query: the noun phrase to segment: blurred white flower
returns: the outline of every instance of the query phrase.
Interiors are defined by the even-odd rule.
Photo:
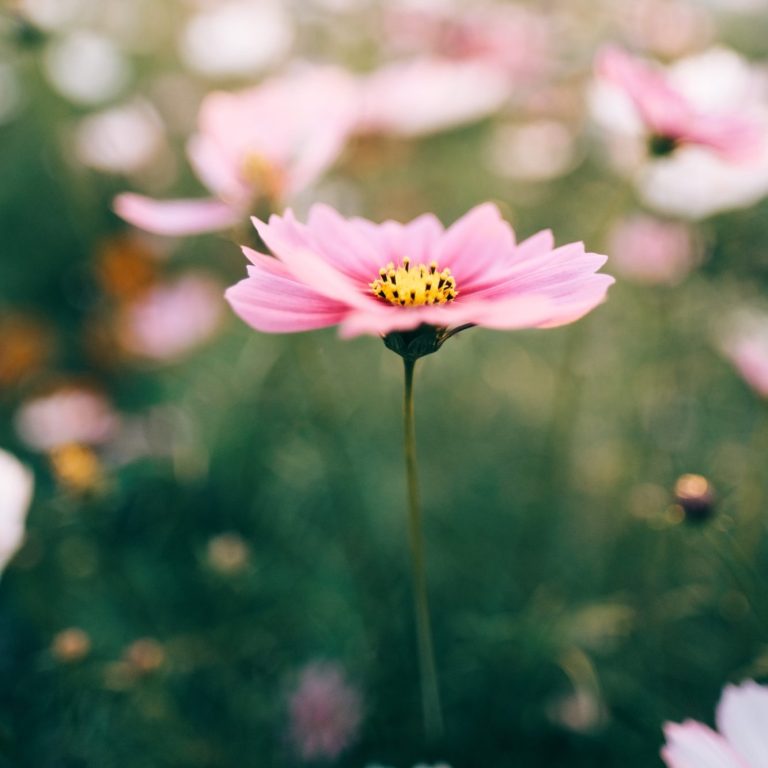
[[[164,132],[159,116],[147,102],[135,101],[87,116],[78,125],[75,136],[75,150],[78,158],[85,165],[107,172],[126,174],[134,173],[146,167],[156,157],[163,146]]]
[[[109,440],[117,430],[119,418],[105,397],[96,391],[73,387],[65,387],[50,394],[26,401],[16,412],[14,423],[19,437],[30,447],[36,450],[47,451],[66,444],[98,444]]]
[[[24,536],[24,527],[27,513],[32,500],[34,481],[33,474],[12,455],[0,449],[0,574],[22,543]]]
[[[204,75],[218,77],[253,75],[264,71],[281,59],[289,52],[293,39],[293,30],[290,17],[278,3],[266,0],[255,2],[251,0],[233,0],[229,2],[221,2],[194,15],[188,22],[182,33],[179,45],[182,58],[191,69]]]
[[[130,66],[125,56],[110,38],[92,32],[80,30],[71,33],[53,42],[45,53],[44,62],[46,75],[54,88],[71,101],[85,105],[93,105],[105,102],[117,96],[130,78]]]
[[[501,176],[516,179],[535,181],[555,178],[567,172],[573,167],[575,157],[575,142],[573,134],[565,124],[550,120],[539,120],[518,125],[502,125],[495,130],[488,150],[488,164],[491,170]]]
[[[223,317],[223,288],[210,277],[189,273],[167,284],[154,287],[123,309],[119,330],[120,339],[125,348],[134,354],[157,360],[167,360],[177,358],[210,338],[215,332]]]

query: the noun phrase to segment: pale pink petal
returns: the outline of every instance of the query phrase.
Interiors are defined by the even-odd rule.
[[[219,201],[211,199],[159,201],[132,193],[125,193],[115,197],[114,208],[117,215],[136,227],[157,234],[172,236],[188,235],[216,231],[228,228],[238,223],[242,218],[239,212]]]
[[[196,135],[191,138],[187,146],[187,153],[191,164],[198,177],[208,189],[221,199],[242,203],[247,200],[254,192],[242,179],[239,168],[234,165],[229,157],[214,142],[202,135]]]
[[[440,239],[444,232],[443,224],[432,214],[425,214],[405,224],[389,220],[379,224],[364,219],[356,218],[349,221],[359,233],[360,237],[369,242],[376,249],[378,269],[390,262],[401,264],[404,257],[408,257],[413,264],[428,264],[439,256],[437,250]]]
[[[345,316],[347,309],[343,304],[330,300],[298,282],[285,269],[283,273],[261,266],[251,266],[248,270],[249,276],[226,291],[225,297],[235,312],[247,323],[257,330],[265,332],[295,332],[315,329],[338,324]]]
[[[512,228],[502,217],[497,207],[491,203],[485,203],[474,208],[453,224],[445,233],[436,249],[436,259],[441,269],[450,268],[455,276],[459,291],[471,291],[475,283],[488,282],[504,272],[514,260],[515,239]]]
[[[689,720],[681,724],[667,724],[664,729],[667,742],[661,753],[664,760],[670,768],[758,768],[759,764],[750,767],[728,744],[725,739],[701,723]]]
[[[738,116],[700,115],[692,123],[683,139],[689,142],[711,147],[729,161],[737,163],[745,163],[759,156],[765,147],[766,139],[764,128],[752,121]]]
[[[505,278],[472,292],[473,298],[480,297],[490,299],[516,295],[523,293],[538,293],[554,297],[570,295],[585,280],[593,276],[596,271],[605,264],[607,257],[601,254],[585,253],[583,243],[570,243],[541,256],[515,265]]]
[[[380,270],[391,258],[383,252],[380,241],[379,227],[370,222],[364,222],[371,228],[368,232],[357,223],[365,220],[346,220],[331,207],[321,204],[316,204],[310,209],[306,231],[311,232],[311,240],[327,261],[345,275],[364,284],[369,283],[376,279]]]
[[[637,59],[614,47],[608,47],[599,53],[596,62],[596,69],[599,75],[623,90],[632,102],[643,120],[652,132],[665,136],[676,137],[684,133],[694,115],[694,111],[688,101],[668,83],[664,75],[642,60]]]
[[[492,62],[476,60],[456,61],[437,57],[388,64],[366,78],[362,92],[363,104],[359,130],[363,132],[378,132],[404,136],[424,135],[481,119],[500,109],[511,93],[511,82],[506,73]]]
[[[282,217],[271,216],[268,224],[255,219],[253,221],[262,239],[278,259],[285,264],[289,272],[298,280],[310,286],[317,292],[327,297],[347,304],[351,307],[364,309],[376,304],[376,299],[370,293],[367,284],[353,281],[325,260],[322,253],[318,253],[308,230],[296,220],[291,211],[287,210]]]
[[[747,681],[739,686],[730,685],[725,688],[717,709],[716,718],[718,729],[736,751],[743,757],[750,768],[764,768],[768,763],[768,687],[761,686],[752,681]]]

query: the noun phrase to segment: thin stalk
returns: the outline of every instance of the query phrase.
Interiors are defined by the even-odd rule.
[[[427,738],[431,740],[441,737],[443,730],[443,720],[434,655],[426,581],[425,550],[422,526],[416,450],[413,390],[413,380],[415,361],[404,359],[404,449],[408,489],[409,539],[412,568],[415,614],[417,631],[424,725]]]

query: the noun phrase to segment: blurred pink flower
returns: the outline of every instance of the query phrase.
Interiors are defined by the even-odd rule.
[[[739,686],[728,685],[725,689],[717,707],[716,718],[718,733],[701,723],[689,720],[681,724],[668,723],[665,727],[666,744],[662,750],[662,756],[669,768],[765,768],[768,747],[768,688],[747,680]]]
[[[251,263],[248,277],[227,291],[226,296],[236,313],[255,329],[267,332],[296,332],[340,324],[343,337],[413,330],[424,324],[442,329],[470,324],[502,329],[557,326],[575,321],[602,302],[613,279],[597,272],[607,257],[586,252],[581,242],[555,248],[551,231],[543,231],[517,245],[513,231],[493,204],[485,203],[473,209],[446,230],[433,214],[425,214],[405,225],[391,221],[376,224],[361,218],[345,219],[325,205],[313,205],[306,225],[299,223],[289,209],[284,216],[272,216],[268,223],[254,220],[260,235],[276,259],[244,248]]]
[[[215,332],[222,318],[221,289],[218,283],[207,276],[189,273],[166,284],[155,286],[124,307],[120,320],[119,335],[123,346],[132,353],[157,360],[165,360],[177,358],[210,338]]]
[[[23,542],[26,516],[32,499],[34,482],[32,473],[12,455],[0,449],[0,574]]]
[[[481,61],[456,61],[438,58],[421,58],[386,65],[370,74],[362,83],[362,103],[358,131],[364,133],[379,133],[407,136],[423,135],[479,120],[499,110],[509,97],[511,90],[509,80],[500,69]]]
[[[72,386],[58,389],[50,394],[28,400],[20,407],[15,416],[16,431],[24,442],[33,449],[47,451],[66,444],[99,444],[107,441],[115,434],[120,419],[104,395],[93,390]]]
[[[511,4],[483,4],[473,6],[471,10],[446,5],[405,2],[388,3],[385,12],[385,33],[394,48],[411,52],[426,52],[448,59],[482,62],[500,71],[520,85],[528,84],[551,66],[553,44],[550,25],[547,17],[521,5]]]
[[[741,110],[702,110],[683,94],[663,72],[644,60],[633,57],[616,47],[609,47],[600,52],[596,60],[596,70],[598,77],[617,87],[631,103],[649,135],[653,151],[659,154],[668,154],[680,145],[694,145],[708,148],[731,162],[747,162],[757,156],[763,148],[765,137],[760,125]]]
[[[743,312],[730,319],[729,327],[723,335],[720,342],[721,349],[747,383],[762,397],[768,397],[768,315],[754,312]]]
[[[361,695],[347,681],[343,670],[339,665],[326,662],[316,662],[308,665],[302,670],[296,687],[289,698],[290,737],[298,753],[304,760],[323,759],[335,759],[347,748],[356,737],[362,717]]]
[[[645,215],[634,215],[619,222],[611,232],[609,250],[613,254],[612,264],[621,275],[636,282],[649,285],[674,285],[680,283],[698,263],[699,257],[689,228],[682,223],[660,219]]]
[[[163,235],[186,235],[226,228],[240,222],[258,198],[265,198],[276,206],[300,192],[318,178],[336,159],[355,123],[358,105],[357,88],[354,78],[342,70],[330,67],[306,67],[266,81],[257,87],[236,93],[216,92],[205,97],[199,112],[197,133],[188,143],[188,155],[196,174],[215,196],[209,199],[158,201],[132,193],[120,194],[115,201],[115,210],[122,218],[140,228]]]

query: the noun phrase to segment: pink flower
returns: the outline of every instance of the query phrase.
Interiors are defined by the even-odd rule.
[[[746,312],[732,318],[728,331],[724,334],[720,345],[723,352],[747,383],[762,397],[768,397],[768,316],[762,313]]]
[[[747,681],[738,686],[726,686],[717,708],[716,721],[719,733],[696,721],[688,720],[681,724],[668,723],[664,728],[667,742],[661,754],[669,768],[765,768],[768,750],[768,689],[751,681]]]
[[[511,88],[509,80],[502,70],[483,61],[456,61],[438,58],[422,58],[389,64],[372,73],[363,81],[361,114],[358,126],[358,132],[382,133],[403,136],[415,136],[427,134],[479,120],[499,110],[510,96]]]
[[[220,286],[208,276],[189,273],[169,283],[156,286],[125,307],[122,313],[119,334],[123,346],[134,354],[157,360],[167,360],[179,357],[210,338],[215,332],[221,320]]]
[[[519,84],[528,83],[547,70],[553,60],[551,31],[548,19],[521,5],[501,5],[487,4],[475,5],[469,10],[438,4],[401,2],[389,4],[385,11],[385,33],[395,48],[408,51],[427,51],[447,59],[482,62],[502,71]]]
[[[611,233],[611,253],[615,254],[612,263],[621,275],[642,284],[653,285],[675,285],[681,282],[697,264],[698,254],[689,228],[683,224],[643,215],[634,215],[618,223]]]
[[[103,394],[94,390],[72,386],[59,389],[49,394],[26,401],[15,414],[16,431],[24,442],[34,450],[49,451],[68,443],[100,444],[108,441],[116,434],[119,424],[119,417]]]
[[[651,151],[659,155],[669,154],[680,145],[695,145],[707,148],[731,162],[747,162],[761,151],[764,137],[759,125],[745,113],[735,110],[703,110],[697,107],[664,73],[647,62],[631,56],[618,48],[609,47],[597,56],[596,67],[598,77],[618,87],[630,102],[650,137]]]
[[[555,248],[551,231],[543,231],[517,245],[513,231],[493,204],[487,203],[473,209],[446,230],[433,214],[425,214],[407,224],[388,221],[378,225],[361,218],[345,219],[325,205],[313,205],[306,225],[299,223],[289,209],[284,216],[272,216],[268,223],[255,220],[256,228],[275,258],[244,248],[250,262],[248,277],[227,291],[226,296],[236,313],[255,329],[267,332],[296,332],[340,324],[342,335],[406,333],[425,325],[443,330],[471,324],[500,329],[557,326],[575,321],[602,302],[613,279],[597,272],[607,257],[586,252],[582,243],[573,243]]]
[[[295,195],[316,180],[334,161],[342,149],[357,117],[357,91],[354,79],[343,71],[328,66],[301,69],[284,76],[268,80],[255,88],[235,93],[215,92],[203,99],[198,119],[198,132],[188,143],[188,155],[196,174],[215,197],[209,199],[161,201],[130,193],[119,195],[115,201],[115,210],[122,218],[140,228],[163,235],[185,235],[227,228],[243,220],[257,198],[265,198],[275,205]]]
[[[289,700],[290,732],[291,739],[299,755],[305,760],[322,759],[335,759],[346,749],[356,736],[362,717],[361,698],[359,693],[347,683],[343,670],[339,665],[327,663],[310,663],[301,672],[297,686]]]

